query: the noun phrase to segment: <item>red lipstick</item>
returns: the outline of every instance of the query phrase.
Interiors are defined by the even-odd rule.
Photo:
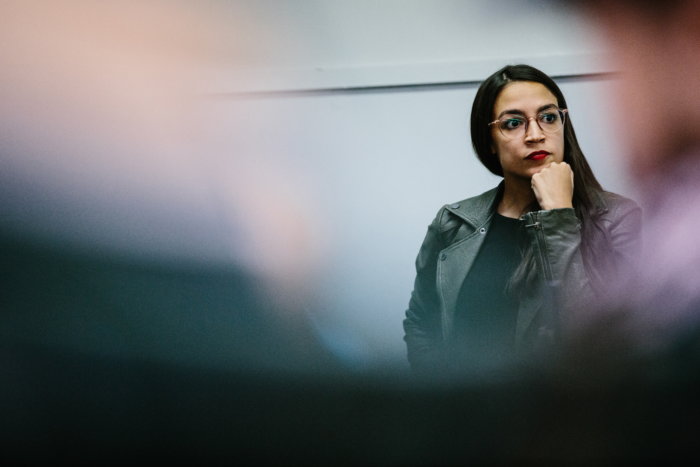
[[[547,157],[550,153],[546,151],[536,151],[531,153],[525,158],[528,159],[533,160],[538,161],[536,160],[541,160]]]

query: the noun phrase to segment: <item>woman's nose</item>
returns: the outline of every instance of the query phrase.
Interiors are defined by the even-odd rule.
[[[530,117],[528,120],[528,124],[526,128],[526,132],[525,137],[526,142],[538,142],[544,140],[545,136],[542,130],[534,117]]]

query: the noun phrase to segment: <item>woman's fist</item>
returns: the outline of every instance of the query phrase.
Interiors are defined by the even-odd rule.
[[[573,188],[573,172],[570,167],[566,162],[553,162],[545,167],[539,172],[532,176],[531,185],[533,191],[540,206],[544,210],[548,210],[560,208],[572,208]]]

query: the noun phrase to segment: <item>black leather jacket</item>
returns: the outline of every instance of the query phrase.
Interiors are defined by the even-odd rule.
[[[634,201],[609,192],[594,192],[592,196],[594,203],[595,228],[590,230],[588,254],[585,259],[581,251],[581,223],[572,208],[530,212],[521,217],[539,269],[537,287],[519,300],[515,340],[516,348],[520,350],[530,348],[545,333],[552,333],[545,325],[548,310],[556,301],[557,315],[565,320],[570,319],[577,308],[575,303],[587,303],[603,292],[606,278],[633,263],[640,250],[641,209]],[[416,261],[416,277],[404,323],[405,337],[410,365],[415,369],[439,366],[446,357],[442,352],[453,334],[453,323],[458,295],[463,282],[483,242],[497,204],[499,187],[478,196],[442,207],[429,227]]]

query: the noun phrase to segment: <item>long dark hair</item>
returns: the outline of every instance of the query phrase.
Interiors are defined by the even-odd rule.
[[[493,120],[493,111],[496,99],[505,86],[514,81],[524,81],[541,83],[556,97],[559,108],[568,108],[565,98],[556,83],[546,74],[532,66],[521,64],[504,66],[481,83],[474,100],[471,113],[471,132],[472,144],[478,158],[487,169],[496,175],[503,176],[503,171],[497,154],[492,151],[493,143],[489,122]],[[570,116],[565,122],[564,133],[564,161],[570,165],[574,175],[573,207],[582,225],[582,249],[584,256],[588,256],[588,232],[595,227],[595,216],[593,200],[594,193],[602,191],[602,187],[592,171],[578,143]],[[532,284],[536,277],[537,270],[533,253],[527,244],[522,244],[522,260],[511,279],[508,289],[512,293],[516,293],[524,287]],[[540,210],[536,203],[528,208],[531,210]]]

